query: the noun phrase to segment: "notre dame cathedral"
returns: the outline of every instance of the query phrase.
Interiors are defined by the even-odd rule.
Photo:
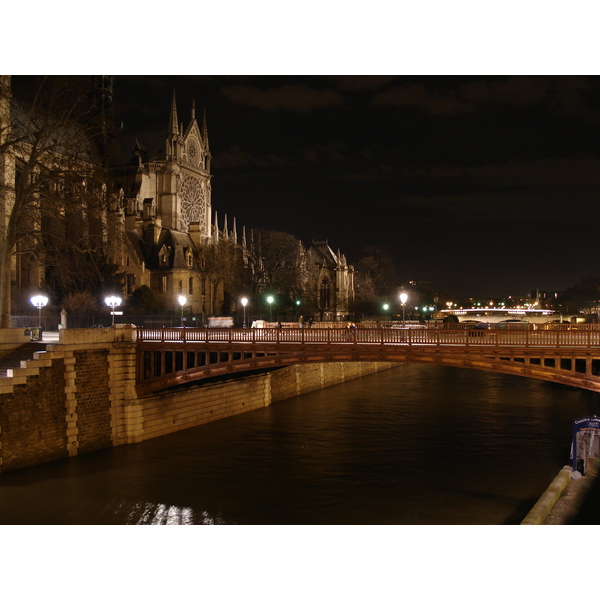
[[[139,288],[146,286],[158,297],[165,299],[176,307],[179,294],[185,296],[188,310],[198,317],[198,324],[205,323],[206,316],[238,311],[239,289],[229,289],[226,278],[216,276],[206,263],[212,255],[202,251],[225,242],[235,249],[248,269],[255,263],[249,260],[253,235],[243,227],[238,234],[235,218],[228,224],[226,215],[220,224],[212,204],[211,154],[205,113],[199,120],[194,102],[190,108],[186,122],[180,121],[175,90],[169,113],[165,117],[164,139],[160,142],[146,143],[142,131],[123,148],[122,158],[110,164],[112,228],[107,237],[112,240],[110,258],[118,267],[124,282],[123,294],[126,300]],[[334,253],[325,242],[315,242],[307,251],[303,251],[304,297],[305,314],[323,320],[342,320],[353,312],[354,294],[354,271],[340,252]],[[24,293],[43,283],[44,271],[43,260],[26,264],[15,262],[12,286],[15,291]],[[95,77],[96,95],[100,104],[112,104],[112,77]],[[10,108],[6,103],[1,107],[4,121],[10,120]],[[1,168],[0,175],[6,180],[15,170]],[[4,86],[11,84],[8,77],[4,76]],[[36,272],[24,275],[25,268]]]

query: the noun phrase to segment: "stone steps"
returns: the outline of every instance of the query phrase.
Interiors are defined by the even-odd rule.
[[[7,377],[7,371],[16,369],[22,367],[22,362],[32,360],[35,352],[41,352],[46,351],[47,344],[39,342],[29,342],[22,345],[1,359],[0,360],[0,377]]]

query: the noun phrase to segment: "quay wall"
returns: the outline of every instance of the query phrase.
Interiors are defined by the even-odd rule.
[[[46,351],[36,353],[33,360],[24,362],[5,378],[0,378],[0,473],[124,444],[131,444],[268,406],[272,403],[397,366],[399,363],[325,363],[296,365],[235,379],[187,386],[138,398],[135,387],[136,359],[135,327],[128,325],[118,325],[112,328],[83,330],[60,330],[60,343],[48,346]]]

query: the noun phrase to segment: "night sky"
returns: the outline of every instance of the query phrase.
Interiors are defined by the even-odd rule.
[[[597,228],[600,221],[600,81],[599,77],[564,76],[116,76],[114,102],[126,132],[166,131],[172,92],[176,89],[179,119],[188,125],[193,98],[199,120],[206,109],[212,158],[213,208],[241,226],[274,229],[294,234],[306,243],[324,239],[355,262],[364,246],[386,246],[396,260],[402,284],[412,279],[429,280],[438,291],[461,295],[525,295],[533,289],[560,291],[586,277],[600,274]]]

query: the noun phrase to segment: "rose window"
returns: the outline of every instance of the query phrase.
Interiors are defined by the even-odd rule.
[[[199,222],[202,228],[205,226],[205,207],[204,192],[201,183],[199,179],[191,176],[187,176],[183,178],[180,189],[181,201],[181,215],[184,229],[188,230],[190,222]]]

